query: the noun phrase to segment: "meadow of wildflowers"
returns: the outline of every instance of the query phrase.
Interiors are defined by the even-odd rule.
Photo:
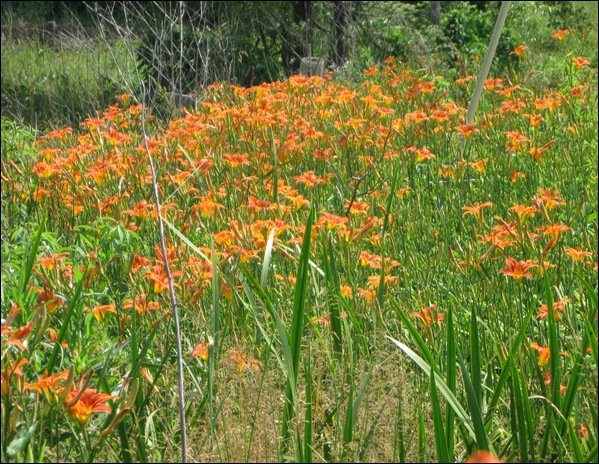
[[[131,95],[119,95],[115,104],[77,126],[45,133],[25,155],[2,130],[2,461],[136,461],[177,460],[181,449],[176,387],[176,357],[165,261],[169,262],[181,315],[190,461],[460,461],[496,457],[507,462],[565,461],[592,462],[597,457],[597,79],[587,60],[563,48],[563,80],[556,89],[529,85],[536,70],[489,78],[475,123],[466,124],[465,113],[476,79],[467,75],[451,83],[432,69],[409,69],[393,57],[365,71],[361,82],[302,76],[249,88],[220,84],[206,88],[198,109],[166,124],[153,119]],[[156,163],[162,215],[167,226],[167,257],[160,248],[147,149]],[[523,45],[513,52],[520,57],[528,52]]]

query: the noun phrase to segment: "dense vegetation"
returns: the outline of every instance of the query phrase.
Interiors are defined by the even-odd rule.
[[[456,66],[432,53],[422,62],[409,56],[378,59],[358,75],[293,76],[249,87],[219,82],[204,86],[197,107],[163,120],[146,108],[141,85],[78,123],[36,133],[21,122],[2,117],[2,298],[2,462],[177,461],[181,455],[174,311],[180,314],[189,461],[460,461],[494,456],[509,462],[592,462],[597,460],[597,280],[598,166],[596,46],[588,50],[588,35],[574,28],[554,28],[544,36],[532,36],[530,42],[515,42],[487,80],[475,122],[468,124],[465,116],[479,71],[476,59]],[[3,43],[3,100],[5,47],[17,54],[32,43]],[[137,49],[120,39],[105,51],[121,49],[134,57]],[[128,62],[130,83],[144,75],[133,61]],[[81,95],[73,87],[64,104],[73,106]],[[158,218],[163,219],[166,242],[162,247]],[[169,294],[171,276],[177,307]],[[157,184],[159,209],[153,200]]]
[[[363,70],[393,55],[416,67],[433,67],[449,81],[476,72],[485,52],[497,15],[499,2],[441,2],[437,19],[431,13],[431,2],[161,2],[49,2],[2,2],[2,66],[1,83],[2,115],[42,130],[73,125],[115,102],[114,96],[125,92],[140,98],[140,80],[152,96],[151,106],[162,119],[172,114],[169,93],[176,92],[201,97],[204,87],[217,82],[226,82],[246,86],[281,80],[298,73],[302,56],[322,58],[325,70],[333,70],[337,78],[361,80]],[[536,68],[533,85],[550,85],[561,76],[561,54],[551,34],[557,30],[572,29],[578,38],[571,41],[573,55],[583,55],[597,68],[597,4],[593,2],[545,2],[513,2],[497,51],[494,66],[497,75]],[[522,59],[510,53],[520,44],[526,44],[530,50]]]

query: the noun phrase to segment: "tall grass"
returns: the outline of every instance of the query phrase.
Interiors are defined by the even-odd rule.
[[[44,131],[67,125],[75,126],[87,117],[95,115],[98,110],[114,103],[116,94],[138,92],[137,88],[130,88],[135,79],[135,64],[127,52],[128,44],[123,40],[108,42],[91,38],[79,38],[75,36],[64,38],[52,44],[44,43],[34,38],[14,40],[10,37],[2,41],[1,49],[2,95],[2,115]]]

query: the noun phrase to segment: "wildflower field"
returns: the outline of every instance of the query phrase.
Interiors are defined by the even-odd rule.
[[[2,121],[2,461],[177,461],[181,453],[175,326],[168,277],[171,273],[183,349],[187,452],[190,461],[463,461],[479,450],[509,462],[597,461],[597,79],[589,61],[566,48],[565,31],[554,35],[563,50],[562,79],[551,88],[534,84],[538,69],[489,78],[474,122],[467,125],[465,117],[477,76],[448,80],[431,68],[411,70],[393,57],[365,71],[362,82],[300,76],[247,89],[221,83],[205,89],[199,108],[165,124],[148,114],[132,95],[120,95],[114,105],[75,128],[56,129],[35,140],[14,122]],[[154,161],[167,254],[161,246],[149,153]],[[513,52],[519,56],[528,52],[523,45]]]

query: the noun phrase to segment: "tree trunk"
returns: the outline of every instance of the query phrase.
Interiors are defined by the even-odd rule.
[[[313,37],[313,27],[314,15],[313,2],[309,1],[291,1],[292,13],[293,29],[297,30],[302,23],[306,23],[306,35],[303,37],[299,37],[293,32],[281,31],[283,40],[282,53],[281,57],[287,74],[293,74],[298,71],[301,57],[305,56],[310,54]]]
[[[333,1],[333,27],[334,33],[333,56],[334,63],[339,66],[344,63],[349,51],[349,45],[348,41],[349,37],[349,27],[351,16],[352,1]]]
[[[441,2],[439,1],[431,1],[430,7],[428,11],[428,16],[432,24],[439,25],[441,20]]]

